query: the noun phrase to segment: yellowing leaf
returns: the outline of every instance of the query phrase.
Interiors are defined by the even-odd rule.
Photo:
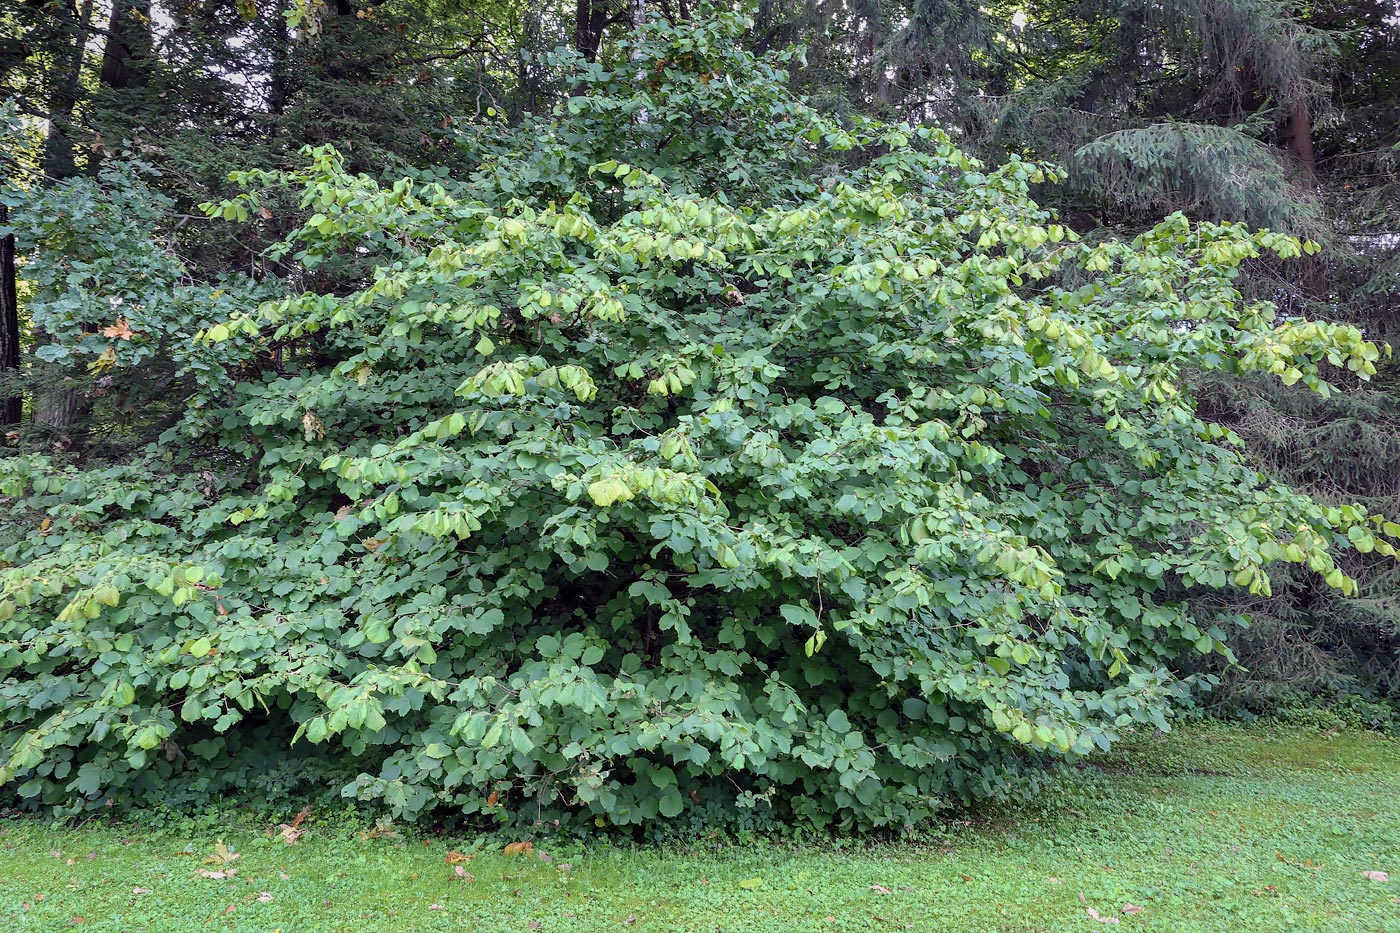
[[[305,440],[310,441],[317,439],[323,439],[325,436],[325,429],[323,424],[314,410],[307,410],[302,417]]]
[[[614,476],[591,483],[588,489],[588,494],[595,504],[601,507],[607,507],[618,502],[623,502],[633,499],[635,494],[626,483]]]
[[[241,854],[233,850],[220,839],[215,845],[213,853],[205,858],[205,864],[229,864],[241,858]]]

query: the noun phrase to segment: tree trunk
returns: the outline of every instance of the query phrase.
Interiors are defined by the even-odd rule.
[[[1311,190],[1315,189],[1318,178],[1318,165],[1314,147],[1312,118],[1306,94],[1298,94],[1288,106],[1282,142],[1282,147],[1300,170],[1304,186]],[[1330,277],[1325,259],[1321,255],[1300,257],[1293,267],[1299,270],[1299,286],[1303,297],[1309,302],[1324,302],[1330,297]],[[1261,105],[1256,65],[1252,60],[1246,60],[1240,71],[1238,82],[1238,112],[1233,116],[1237,119],[1242,119],[1256,112]]]
[[[1313,124],[1308,101],[1305,95],[1300,95],[1289,107],[1285,135],[1286,149],[1301,171],[1305,183],[1309,189],[1315,189],[1318,181],[1318,167],[1313,138]],[[1306,299],[1316,302],[1328,301],[1331,293],[1329,271],[1324,256],[1320,255],[1306,256],[1301,259],[1301,287]]]
[[[872,10],[871,14],[864,17],[862,22],[865,28],[859,44],[860,52],[865,56],[866,62],[871,71],[872,98],[880,104],[889,104],[891,95],[891,85],[889,71],[889,63],[885,58],[882,48],[884,40],[882,20],[877,10]]]
[[[150,0],[114,0],[99,72],[100,86],[105,90],[121,90],[137,85],[142,81],[152,45]],[[82,374],[71,367],[44,367],[34,401],[33,420],[36,425],[46,427],[66,445],[75,441],[79,429],[92,413],[93,401],[83,390]],[[71,62],[66,63],[65,88],[61,91],[66,121],[70,122],[80,88],[86,41],[92,14],[92,0],[85,0]],[[63,125],[55,121],[51,126],[47,156],[53,155],[53,168],[45,167],[51,183],[76,175],[76,161],[72,153],[73,143],[62,130]],[[96,167],[97,159],[94,154],[92,168]]]
[[[75,145],[72,135],[72,120],[80,95],[83,65],[93,12],[93,0],[84,0],[81,10],[75,11],[65,2],[64,13],[74,24],[73,43],[64,49],[62,58],[56,65],[56,83],[51,90],[49,130],[45,139],[43,168],[46,184],[55,184],[78,175]],[[46,427],[61,438],[71,439],[77,425],[90,412],[92,403],[79,389],[66,387],[75,379],[61,368],[35,363],[35,369],[43,371],[39,387],[35,389],[32,419],[35,424]],[[45,333],[37,331],[37,343],[45,343]]]
[[[144,71],[142,64],[151,55],[151,0],[114,0],[100,73],[101,85],[113,89],[123,89],[139,83]]]
[[[635,38],[641,32],[647,22],[646,5],[646,0],[627,0],[627,7],[629,27]],[[648,123],[650,117],[646,109],[639,109],[634,118],[634,122],[640,125]],[[647,77],[644,66],[635,73],[634,79],[640,87]],[[640,48],[634,48],[630,55],[630,61],[636,62],[643,56]]]
[[[609,5],[607,0],[576,0],[575,30],[574,47],[589,62],[596,61],[600,51],[604,31],[609,22]]]
[[[81,371],[71,365],[57,365],[35,361],[33,365],[37,385],[33,391],[32,424],[46,428],[63,442],[63,447],[71,446],[78,438],[80,430],[91,415],[94,403],[92,398],[84,391]],[[35,331],[36,343],[42,345],[50,339],[45,331],[36,327]]]
[[[13,377],[20,367],[20,336],[17,293],[16,240],[12,234],[0,238],[0,379]],[[19,424],[22,419],[22,398],[15,389],[0,391],[0,426]],[[8,207],[0,203],[0,227],[8,223]],[[8,391],[15,391],[13,396]]]
[[[92,402],[80,389],[52,386],[36,392],[33,416],[33,422],[48,429],[62,441],[65,447],[72,443],[74,430],[91,412]],[[59,378],[71,381],[72,377],[64,376]]]
[[[293,86],[292,50],[294,39],[287,25],[285,15],[287,8],[286,2],[279,2],[272,12],[272,17],[275,39],[272,48],[272,59],[269,78],[268,108],[269,114],[275,117],[281,117],[291,97]]]
[[[1315,184],[1317,180],[1317,163],[1313,138],[1313,124],[1307,97],[1301,97],[1292,103],[1289,111],[1287,129],[1287,148],[1303,171],[1309,184]]]
[[[43,159],[43,171],[50,181],[64,180],[77,174],[74,142],[72,138],[72,121],[80,92],[83,61],[93,13],[93,0],[84,0],[81,10],[75,11],[67,2],[62,5],[62,14],[73,26],[73,43],[63,49],[55,66],[55,78],[48,102],[49,127],[45,140]]]

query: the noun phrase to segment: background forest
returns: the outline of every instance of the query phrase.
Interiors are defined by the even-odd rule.
[[[1385,541],[1400,520],[1400,370],[1374,344],[1400,343],[1400,10],[1391,1],[775,0],[732,10],[674,0],[386,0],[16,0],[0,10],[0,422],[5,713],[3,777],[43,805],[80,809],[121,786],[137,798],[196,758],[220,764],[191,794],[229,783],[323,781],[324,761],[271,750],[341,737],[340,782],[411,815],[442,804],[493,814],[594,755],[598,766],[558,778],[588,810],[625,822],[766,802],[771,782],[804,786],[803,819],[873,825],[916,820],[939,794],[976,796],[1020,785],[1023,761],[999,743],[1076,753],[1108,745],[1115,723],[1157,721],[1164,697],[1254,714],[1318,702],[1348,704],[1370,723],[1388,720],[1400,695],[1400,575]],[[1165,576],[1120,543],[1084,557],[1039,551],[1035,532],[1000,513],[977,531],[1017,554],[1004,589],[978,591],[954,618],[1020,599],[1028,614],[977,643],[996,650],[980,687],[878,650],[824,619],[860,588],[824,594],[822,581],[871,579],[791,530],[805,522],[752,504],[776,483],[843,523],[828,539],[871,543],[877,513],[942,456],[862,468],[895,479],[824,501],[821,457],[867,443],[866,421],[897,411],[881,373],[928,363],[890,321],[852,331],[819,316],[801,319],[831,360],[783,358],[781,426],[808,439],[809,464],[760,431],[724,455],[721,395],[763,397],[778,372],[725,315],[701,326],[685,308],[742,305],[751,317],[831,304],[790,278],[858,224],[883,295],[911,285],[880,285],[911,255],[951,269],[957,256],[910,232],[873,230],[916,203],[923,217],[983,213],[1047,270],[1058,266],[1041,234],[1079,244],[1088,271],[1124,268],[1118,308],[1144,307],[1164,266],[1194,295],[1326,325],[1286,354],[1221,363],[1264,332],[1247,313],[1213,344],[1157,319],[1169,384],[1185,386],[1203,439],[1239,441],[1245,457],[1192,473],[1191,502],[1254,513],[1259,548],[1216,540],[1224,567],[1185,553]],[[1035,470],[1105,456],[1074,426],[1104,397],[1057,370],[1060,415],[1017,413],[1017,396],[978,362],[939,362],[951,392],[922,404],[995,452],[950,468],[968,497],[942,504],[963,515],[1045,495]],[[544,410],[451,414],[456,397],[547,395],[583,425],[634,410],[661,466],[643,475],[576,437],[563,460]],[[1137,464],[1056,493],[1102,510],[1082,531],[1107,537],[1116,507],[1167,495],[1144,486],[1161,456],[1211,461],[1212,453],[1154,435],[1133,405],[1115,441]],[[791,640],[808,686],[874,693],[904,676],[923,686],[864,707],[802,702],[823,742],[765,729],[795,674],[763,653]],[[681,555],[666,573],[639,533],[560,514],[536,528],[531,469],[554,457],[554,488],[603,508],[651,502],[637,523]],[[1017,682],[1056,635],[1035,627],[1070,595],[1124,614],[1126,630],[1076,640],[1076,658]],[[735,691],[589,748],[594,712],[700,695],[684,672],[705,669]],[[642,325],[640,292],[604,284],[598,257],[635,254],[678,314]],[[1150,367],[1122,339],[1066,350],[1083,373]],[[492,473],[480,496],[440,479],[463,432],[500,442],[457,450]],[[486,238],[516,262],[452,282],[453,249]],[[607,633],[560,623],[578,604],[625,620],[628,654]],[[1080,303],[1017,310],[1052,344]],[[638,696],[560,676],[597,665],[636,677]],[[626,566],[631,589],[597,595],[572,572]],[[989,263],[965,287],[1014,294],[1022,275]],[[700,781],[725,771],[666,729],[702,734],[741,782]],[[1184,510],[1149,536],[1159,543],[1212,524]],[[545,535],[571,572],[532,566],[528,542]],[[780,548],[817,586],[795,586],[761,557]],[[898,532],[909,547],[950,532],[921,517]],[[966,340],[969,361],[1002,340],[992,318]],[[750,732],[690,722],[712,701]],[[614,759],[659,795],[632,795],[608,773]],[[706,510],[716,484],[739,503],[729,523]],[[542,244],[550,235],[590,243],[590,260]],[[708,657],[672,649],[711,624]],[[1120,689],[1100,685],[1137,665],[1155,673]],[[858,680],[827,637],[870,665]],[[1318,530],[1273,541],[1274,520]],[[772,520],[771,540],[725,536]],[[553,733],[548,709],[580,709]],[[448,544],[398,551],[412,534]],[[778,609],[795,636],[762,627]],[[744,481],[698,469],[720,459]],[[1311,532],[1350,549],[1310,549]],[[604,327],[569,331],[575,311]],[[81,645],[64,631],[96,625]]]

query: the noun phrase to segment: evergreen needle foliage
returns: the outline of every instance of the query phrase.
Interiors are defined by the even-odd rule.
[[[1270,228],[1321,235],[1317,207],[1297,192],[1284,165],[1269,146],[1238,128],[1198,124],[1171,123],[1104,134],[1074,152],[1075,166],[1092,177],[1103,203],[1141,215],[1180,209],[1191,215],[1245,218]]]

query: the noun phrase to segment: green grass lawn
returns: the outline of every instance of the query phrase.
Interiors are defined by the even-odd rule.
[[[1370,735],[1191,726],[1168,736],[1141,739],[1119,754],[1060,779],[1039,801],[952,826],[938,842],[794,848],[775,844],[659,849],[538,847],[553,860],[481,851],[457,870],[445,857],[464,840],[421,836],[364,839],[333,820],[309,820],[301,840],[290,846],[248,823],[210,832],[108,824],[69,828],[35,820],[0,821],[0,931],[245,931],[297,933],[340,931],[726,931],[1188,931],[1400,931],[1400,742]],[[242,856],[225,866],[204,863],[220,837]],[[1371,880],[1364,871],[1387,871],[1391,881]],[[231,878],[205,877],[225,867],[237,870]]]

